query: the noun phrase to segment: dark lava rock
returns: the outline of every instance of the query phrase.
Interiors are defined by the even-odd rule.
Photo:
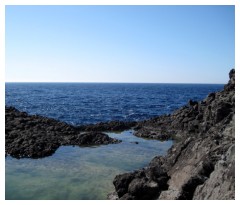
[[[134,135],[145,138],[164,140],[171,139],[186,138],[193,133],[196,134],[207,132],[209,128],[216,125],[229,116],[234,115],[235,107],[235,71],[231,70],[229,75],[231,78],[226,86],[225,86],[223,91],[215,93],[210,93],[207,98],[202,101],[198,102],[189,100],[188,105],[181,108],[175,111],[170,115],[165,115],[153,118],[149,120],[138,122],[134,128]]]
[[[119,199],[151,199],[156,198],[159,196],[160,190],[166,190],[168,186],[167,187],[167,182],[169,178],[167,174],[164,170],[159,167],[158,166],[159,170],[155,167],[149,167],[146,169],[144,169],[137,171],[116,176],[113,182],[114,185]]]
[[[5,154],[10,155],[17,158],[26,157],[35,158],[39,158],[52,155],[60,145],[77,145],[82,146],[97,145],[114,143],[118,143],[121,141],[116,139],[111,138],[106,134],[98,132],[89,132],[81,133],[78,128],[56,120],[48,118],[35,115],[28,115],[27,113],[19,111],[13,107],[5,107]]]
[[[96,124],[84,125],[78,127],[79,130],[82,131],[121,131],[128,130],[135,126],[136,124],[136,122],[130,122],[114,121],[111,121],[107,122],[101,122]]]
[[[166,139],[172,138],[176,140],[174,144],[169,150],[165,157],[157,156],[150,162],[149,166],[131,173],[126,173],[115,177],[114,182],[115,189],[119,199],[162,199],[166,200],[179,199],[235,199],[235,100],[235,71],[234,69],[229,72],[230,81],[224,86],[224,90],[214,93],[210,93],[203,101],[199,102],[189,101],[188,105],[177,110],[170,115],[165,115],[157,117],[137,123],[134,129],[134,134],[139,137],[158,139],[162,139],[162,135]]]
[[[106,134],[99,132],[89,132],[87,133],[82,133],[76,136],[68,138],[70,137],[67,137],[66,140],[66,144],[64,145],[96,145],[107,144],[112,143],[110,144],[119,143],[119,140],[111,138]]]
[[[134,174],[132,173],[124,173],[126,174],[117,175],[114,180],[113,183],[115,187],[116,191],[118,195],[118,197],[122,197],[126,192],[127,194],[129,184],[132,180],[134,178]]]
[[[157,183],[153,181],[150,181],[146,178],[134,178],[129,185],[128,190],[128,194],[132,196],[137,199],[151,199],[157,197],[159,194],[159,188]]]
[[[198,105],[198,102],[196,101],[189,100],[188,104],[189,106],[193,106]]]

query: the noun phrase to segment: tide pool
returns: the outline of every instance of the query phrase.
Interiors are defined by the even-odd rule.
[[[61,146],[52,156],[39,159],[16,159],[9,156],[5,157],[5,166],[6,170],[5,177],[6,178],[5,185],[6,190],[5,195],[6,200],[18,200],[49,199],[57,200],[106,199],[108,193],[114,190],[112,182],[115,176],[119,174],[135,170],[147,166],[150,161],[154,156],[161,155],[165,155],[167,151],[173,144],[171,140],[162,142],[155,140],[149,140],[135,137],[131,130],[119,133],[108,133],[110,137],[121,139],[123,143],[88,147],[68,146]]]

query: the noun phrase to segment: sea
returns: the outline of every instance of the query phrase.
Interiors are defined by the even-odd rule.
[[[187,104],[190,99],[198,101],[204,99],[210,92],[214,92],[223,89],[223,84],[148,84],[122,83],[6,83],[5,104],[8,106],[13,106],[20,110],[32,114],[36,114],[57,119],[75,125],[79,125],[117,120],[124,121],[138,121],[147,119],[164,114],[168,114],[182,106]]]
[[[136,170],[147,166],[153,157],[160,155],[164,156],[170,147],[174,144],[174,140],[162,141],[140,138],[133,135],[133,130],[127,130],[123,132],[115,132],[106,133],[111,137],[123,140],[118,144],[113,144],[107,145],[82,147],[76,146],[62,146],[51,156],[38,159],[33,159],[27,158],[17,159],[10,156],[5,156],[5,200],[98,200],[107,199],[107,195],[114,191],[113,180],[116,175]],[[220,91],[224,85],[202,84],[139,84],[83,83],[6,83],[6,95],[5,102],[7,106],[13,106],[21,111],[25,111],[30,114],[36,114],[60,120],[75,125],[103,122],[114,120],[133,121],[138,121],[165,114],[169,114],[180,107],[187,104],[190,99],[195,100],[202,100],[211,92]]]

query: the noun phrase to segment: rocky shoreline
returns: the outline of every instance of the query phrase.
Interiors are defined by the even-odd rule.
[[[122,141],[115,139],[111,138],[106,134],[101,132],[95,131],[87,131],[83,132],[77,127],[52,119],[35,115],[28,115],[27,113],[18,111],[18,110],[12,107],[5,107],[5,155],[9,155],[13,157],[20,158],[26,157],[31,158],[39,158],[49,156],[53,154],[60,146],[65,145],[87,146],[96,145],[120,143]]]
[[[73,126],[60,121],[36,115],[29,115],[12,107],[5,107],[5,155],[9,155],[17,158],[27,157],[32,158],[39,158],[52,155],[61,145],[68,145],[86,146],[117,143],[122,141],[111,138],[103,132],[112,131],[122,131],[130,129],[134,129],[134,135],[146,138],[162,140],[175,139],[176,142],[164,157],[156,156],[150,163],[148,167],[129,173],[122,174],[115,177],[113,183],[116,191],[108,195],[109,199],[235,199],[235,71],[233,68],[229,74],[230,79],[223,91],[209,94],[203,101],[197,102],[190,100],[187,106],[182,107],[170,115],[165,115],[139,122],[124,122],[114,121],[110,122],[79,126]]]
[[[148,167],[129,173],[117,175],[114,180],[115,192],[108,195],[108,199],[162,199],[166,200],[181,199],[235,199],[235,71],[233,68],[229,74],[230,81],[224,86],[224,90],[219,92],[209,94],[203,101],[197,102],[189,101],[188,105],[179,109],[172,114],[163,116],[137,123],[135,130],[135,135],[141,137],[145,137],[164,140],[170,138],[177,139],[177,141],[164,157],[158,156],[151,161]]]

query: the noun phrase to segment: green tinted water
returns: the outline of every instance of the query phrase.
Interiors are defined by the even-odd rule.
[[[115,175],[141,168],[147,165],[154,156],[159,155],[164,155],[171,146],[173,141],[168,141],[162,142],[154,140],[148,140],[136,137],[132,135],[131,131],[126,131],[121,133],[109,133],[110,136],[124,141],[119,144],[97,146],[93,147],[83,147],[63,146],[58,149],[54,155],[41,159],[17,159],[10,157],[6,157],[5,164],[6,169],[5,196],[6,199],[90,199],[106,199],[107,194],[115,189],[112,183]],[[139,144],[132,143],[139,142]]]

